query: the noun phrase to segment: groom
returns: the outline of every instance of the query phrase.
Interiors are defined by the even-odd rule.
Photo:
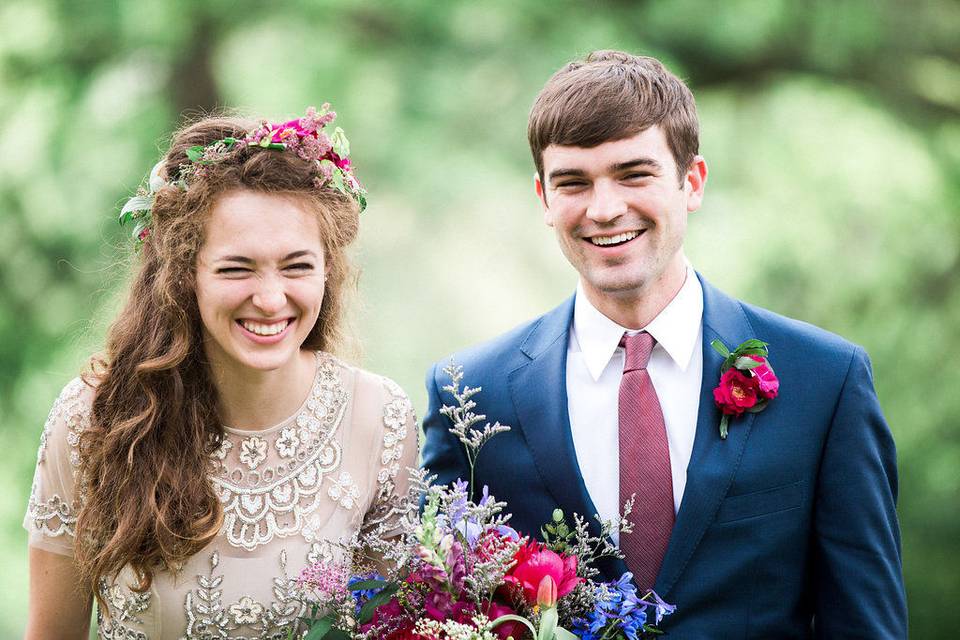
[[[513,428],[491,440],[480,454],[475,485],[508,502],[514,528],[536,535],[555,509],[608,519],[635,492],[634,532],[614,536],[627,559],[607,562],[601,569],[609,580],[630,569],[639,588],[653,588],[678,610],[661,627],[675,638],[906,638],[906,611],[896,510],[897,478],[894,444],[873,388],[869,359],[863,349],[829,333],[728,297],[693,270],[682,251],[688,215],[701,207],[708,167],[698,152],[698,120],[691,91],[655,59],[602,50],[564,67],[549,80],[531,109],[528,136],[537,172],[535,186],[547,225],[554,229],[561,250],[580,275],[576,294],[550,312],[494,340],[452,356],[465,370],[464,384],[482,388],[475,411]],[[769,344],[769,360],[780,386],[763,411],[731,417],[726,439],[719,432],[721,417],[714,398],[723,359],[710,345],[717,339],[731,349],[752,338]],[[467,460],[439,407],[455,403],[442,389],[448,381],[442,360],[427,374],[429,408],[425,421],[424,463],[443,483],[470,476]],[[748,390],[733,388],[735,398],[750,405]]]

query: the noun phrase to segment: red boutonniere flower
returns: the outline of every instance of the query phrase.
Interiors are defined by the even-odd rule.
[[[714,339],[710,345],[725,359],[721,367],[721,377],[718,385],[713,391],[715,403],[721,411],[720,435],[723,440],[727,437],[729,420],[746,412],[755,413],[764,410],[771,399],[777,396],[779,388],[779,381],[768,361],[767,343],[754,339],[748,340],[740,345],[732,352],[719,340]]]

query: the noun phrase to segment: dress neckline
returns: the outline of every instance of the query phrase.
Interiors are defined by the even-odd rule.
[[[307,405],[314,394],[314,389],[318,384],[321,371],[321,366],[320,361],[321,355],[321,351],[314,351],[315,361],[315,368],[313,379],[304,399],[293,413],[274,425],[259,429],[240,429],[232,427],[226,425],[222,425],[225,432],[232,435],[247,437],[254,435],[263,435],[272,433],[288,425],[307,409]]]

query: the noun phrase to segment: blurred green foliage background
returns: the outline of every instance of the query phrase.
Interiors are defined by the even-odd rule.
[[[21,528],[40,430],[53,398],[99,345],[121,296],[128,234],[113,223],[119,205],[141,182],[182,116],[224,105],[277,119],[301,115],[305,106],[331,101],[352,141],[355,166],[371,192],[356,256],[363,268],[356,330],[364,346],[363,365],[400,381],[423,412],[422,376],[428,363],[459,347],[489,337],[547,309],[572,292],[576,279],[542,220],[532,189],[532,165],[525,141],[526,112],[545,79],[564,62],[598,48],[620,48],[659,57],[689,82],[699,102],[703,151],[711,170],[705,205],[691,220],[687,255],[710,280],[740,298],[825,327],[866,346],[874,361],[877,390],[899,446],[904,563],[914,637],[953,638],[960,617],[960,512],[960,255],[960,3],[943,0],[788,0],[504,1],[261,2],[228,0],[146,2],[42,0],[3,0],[0,9],[0,413],[6,463],[0,467],[0,638],[22,634],[27,600],[26,535]]]

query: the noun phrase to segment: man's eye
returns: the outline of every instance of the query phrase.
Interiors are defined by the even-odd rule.
[[[653,176],[648,172],[631,172],[623,177],[628,180],[632,180],[645,178]]]
[[[585,181],[566,181],[557,184],[555,188],[559,189],[563,189],[565,188],[570,189],[582,187],[586,185]]]

